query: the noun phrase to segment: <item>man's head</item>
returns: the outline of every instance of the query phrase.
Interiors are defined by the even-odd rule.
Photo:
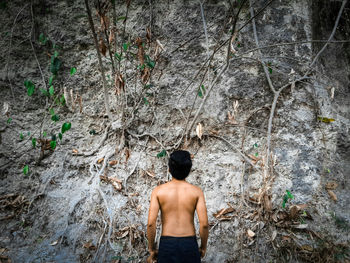
[[[188,176],[192,166],[192,163],[190,154],[188,151],[178,150],[179,151],[175,151],[170,155],[169,162],[169,170],[171,174],[174,178],[178,180],[182,180],[186,178]]]

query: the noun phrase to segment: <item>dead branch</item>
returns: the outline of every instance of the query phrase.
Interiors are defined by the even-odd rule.
[[[85,0],[85,4],[91,31],[93,36],[95,47],[97,54],[99,65],[100,70],[102,77],[103,86],[104,92],[104,98],[106,113],[109,119],[110,119],[111,121],[112,117],[109,106],[109,98],[107,84],[105,76],[105,74],[102,62],[100,51],[98,46],[98,42],[94,26],[93,20],[91,15],[91,11],[89,5],[88,0]]]
[[[36,61],[42,78],[43,84],[44,87],[47,92],[47,87],[44,75],[42,71],[41,67],[36,54],[32,41],[32,39],[31,39],[34,27],[34,19],[32,3],[30,7],[31,11],[31,15],[32,23],[31,32],[30,36],[29,41],[31,45],[32,50]],[[48,103],[48,97],[46,100],[46,103]]]
[[[233,144],[223,137],[216,135],[210,134],[207,136],[217,138],[224,141],[225,142],[234,150],[247,162],[254,168],[258,171],[261,171],[261,169],[251,162],[251,160],[242,152],[233,145]]]
[[[123,28],[121,40],[124,41],[125,32],[126,28],[126,22],[128,18],[129,9],[131,1],[132,0],[127,0],[126,3],[126,8],[127,6],[125,18],[123,22]],[[120,50],[120,56],[122,56],[123,52],[123,45],[121,45]],[[119,59],[118,64],[118,70],[120,73],[121,62]]]
[[[124,179],[124,188],[126,194],[127,192],[127,181],[129,178],[135,171],[141,159],[141,154],[133,169],[129,172],[128,176]]]
[[[115,72],[115,68],[114,61],[111,48],[111,44],[109,40],[108,31],[107,33],[109,22],[108,24],[108,20],[106,20],[105,12],[101,11],[101,8],[100,1],[97,1],[98,15],[100,16],[102,24],[101,25],[101,29],[103,30],[105,38],[107,45],[107,47],[109,54],[111,62],[112,70],[114,76]],[[115,12],[115,2],[112,1],[113,7]],[[115,13],[114,11],[114,15],[115,17]],[[115,21],[112,22],[115,23]],[[105,11],[107,11],[106,9]]]
[[[207,53],[207,57],[209,60],[210,56],[209,47],[209,43],[207,31],[207,27],[204,15],[203,4],[201,1],[199,1],[201,13],[201,15],[203,23],[203,27],[205,35],[206,43]],[[209,70],[207,70],[208,74],[208,86],[210,83],[210,74]],[[210,65],[210,63],[209,62],[208,69]]]
[[[275,44],[258,47],[251,49],[248,50],[241,53],[239,54],[241,55],[246,54],[257,51],[262,49],[266,49],[275,47],[293,45],[303,44],[314,43],[322,43],[326,42],[329,44],[345,43],[349,43],[350,41],[350,40],[338,40],[334,41],[322,40],[307,40],[303,41],[285,42],[283,42]]]
[[[126,130],[128,134],[129,134],[134,137],[139,138],[146,136],[153,138],[162,148],[162,149],[169,150],[173,147],[166,147],[161,143],[163,142],[160,142],[156,136],[149,133],[144,133],[140,135],[134,134],[128,130]]]
[[[349,1],[347,0],[343,0],[342,3],[342,5],[338,13],[337,18],[332,31],[327,41],[320,51],[317,54],[313,60],[309,67],[311,69],[312,67],[315,63],[323,51],[324,51],[328,44],[332,39],[333,38],[339,23],[340,19],[341,16],[346,4]],[[306,72],[304,76],[308,75],[309,72]]]

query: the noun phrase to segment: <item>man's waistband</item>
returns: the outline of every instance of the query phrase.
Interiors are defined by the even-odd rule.
[[[183,236],[179,237],[175,236],[162,236],[159,238],[163,240],[176,239],[176,240],[183,239],[195,239],[196,241],[196,236]]]

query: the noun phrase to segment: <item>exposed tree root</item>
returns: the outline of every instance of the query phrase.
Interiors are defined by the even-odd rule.
[[[81,156],[90,156],[94,154],[101,148],[108,136],[108,133],[111,126],[111,124],[109,124],[106,128],[104,133],[101,139],[101,140],[95,149],[91,151],[87,152],[83,153],[85,152],[80,152],[80,151],[74,155]]]

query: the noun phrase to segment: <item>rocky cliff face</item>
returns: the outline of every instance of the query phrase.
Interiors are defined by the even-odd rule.
[[[347,256],[344,248],[349,242],[349,130],[350,122],[349,107],[350,63],[349,36],[349,2],[344,8],[334,37],[319,57],[312,63],[332,32],[343,1],[257,1],[252,4],[253,16],[248,1],[221,2],[212,0],[201,4],[196,1],[132,1],[128,9],[124,2],[116,1],[116,51],[119,56],[124,44],[130,43],[118,67],[125,83],[125,91],[115,95],[114,78],[108,53],[102,58],[106,72],[112,118],[105,118],[101,75],[84,4],[80,1],[34,1],[33,5],[19,1],[2,1],[1,61],[1,102],[10,106],[7,114],[1,116],[1,232],[0,251],[14,262],[144,262],[147,255],[145,234],[150,193],[155,186],[168,180],[167,163],[164,150],[169,154],[176,147],[185,148],[193,154],[193,169],[188,181],[202,188],[205,194],[211,227],[207,254],[203,262],[270,262],[297,261],[332,262]],[[65,96],[67,106],[54,108],[60,119],[57,123],[50,120],[49,106],[53,99],[46,99],[39,91],[50,78],[50,58],[57,50],[62,64],[54,82],[55,96]],[[63,122],[71,122],[72,128],[64,134],[54,151],[47,150],[41,159],[39,146],[33,149],[31,140],[46,132],[49,136],[60,130]],[[147,83],[140,80],[144,71],[139,67],[137,37],[142,39],[145,52],[149,57],[151,76]],[[29,97],[23,83],[27,79],[36,84],[36,92]],[[235,29],[240,31],[232,37],[232,25],[241,2],[244,2]],[[204,133],[199,139],[195,130],[199,122]],[[98,17],[93,13],[96,29],[100,27]],[[251,19],[255,14],[256,40]],[[38,41],[41,33],[48,39],[45,43]],[[186,140],[182,135],[193,123]],[[68,74],[72,66],[78,70],[75,75]],[[22,170],[27,164],[30,172],[24,176]],[[270,134],[268,128],[272,109],[273,115]],[[229,56],[227,61],[227,43],[231,43]],[[271,134],[270,155],[266,154]],[[151,34],[147,43],[147,27]],[[288,200],[287,190],[294,196]],[[79,97],[83,103],[80,112]]]

